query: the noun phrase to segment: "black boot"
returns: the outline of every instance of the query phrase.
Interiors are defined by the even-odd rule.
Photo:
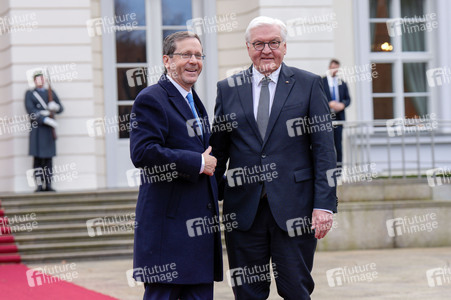
[[[45,191],[48,192],[55,192],[57,191],[53,189],[50,184],[47,184],[46,187]]]
[[[48,192],[56,192],[56,190],[52,189],[51,184],[51,177],[46,177],[45,183],[46,185],[45,191]]]
[[[42,186],[43,185],[38,185],[36,190],[33,192],[44,192],[45,191]]]

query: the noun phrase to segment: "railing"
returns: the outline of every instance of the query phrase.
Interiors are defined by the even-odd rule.
[[[436,168],[446,168],[451,169],[451,120],[419,119],[405,119],[400,118],[388,120],[366,121],[349,122],[345,121],[334,121],[334,126],[343,126],[343,168],[358,168],[364,165],[376,164],[379,175],[390,178],[397,177],[416,177],[420,178],[425,175],[428,170]]]

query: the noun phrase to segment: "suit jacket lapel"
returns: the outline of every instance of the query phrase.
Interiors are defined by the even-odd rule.
[[[176,87],[168,80],[165,74],[159,79],[159,84],[167,91],[169,100],[175,108],[182,116],[186,121],[194,119],[193,114],[189,106],[186,101],[178,91]],[[197,140],[203,144],[202,137],[198,135]]]
[[[252,65],[248,70],[244,71],[236,76],[233,80],[241,80],[241,85],[237,83],[238,92],[240,101],[246,117],[250,126],[261,143],[263,142],[262,138],[261,138],[255,118],[254,113],[253,105],[252,82]]]
[[[282,66],[277,85],[269,119],[264,141],[263,142],[263,146],[265,145],[272,130],[286,101],[295,82],[294,75],[290,69],[283,63]]]
[[[332,100],[331,99],[330,89],[327,77],[324,77],[323,80],[324,90],[328,101]]]
[[[344,88],[343,84],[339,84],[338,86],[339,96],[339,102],[342,102],[342,98],[344,97]]]

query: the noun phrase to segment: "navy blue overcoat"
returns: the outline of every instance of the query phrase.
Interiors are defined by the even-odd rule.
[[[219,230],[210,225],[218,216],[217,187],[215,178],[203,174],[199,174],[202,160],[201,155],[208,147],[210,134],[209,130],[204,130],[203,135],[194,134],[191,127],[193,115],[187,102],[176,88],[166,77],[162,76],[158,83],[148,87],[139,93],[134,103],[131,115],[130,149],[132,162],[138,168],[143,169],[136,211],[137,227],[135,231],[134,258],[134,277],[137,281],[179,284],[191,284],[210,283],[214,280],[222,280],[222,250]],[[193,90],[194,102],[205,125],[209,126],[207,113],[197,94]],[[167,275],[175,271],[175,276]],[[172,177],[173,171],[178,176]]]

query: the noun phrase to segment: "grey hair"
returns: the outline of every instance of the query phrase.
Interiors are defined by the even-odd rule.
[[[287,28],[284,22],[278,19],[264,16],[260,16],[255,18],[249,23],[245,33],[245,38],[246,42],[250,42],[250,31],[255,28],[262,26],[269,25],[275,25],[279,26],[280,30],[281,37],[284,42],[286,41],[287,33]]]

